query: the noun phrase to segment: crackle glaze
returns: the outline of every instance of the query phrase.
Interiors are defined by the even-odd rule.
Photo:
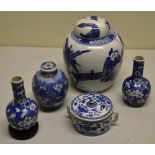
[[[73,31],[68,35],[65,41],[64,49],[63,51],[65,63],[70,76],[74,86],[84,91],[89,92],[100,92],[105,90],[109,88],[113,84],[116,77],[120,69],[123,58],[123,54],[124,48],[123,42],[121,38],[117,33],[113,31],[108,21],[101,17],[94,16],[90,16],[79,20],[76,24]]]
[[[100,135],[106,132],[110,129],[111,125],[115,123],[116,122],[118,118],[118,114],[113,112],[113,106],[111,100],[107,97],[103,95],[94,93],[86,93],[88,94],[83,94],[75,98],[72,102],[68,107],[68,112],[72,120],[73,125],[75,129],[79,132],[84,135],[91,136],[95,136]]]
[[[31,129],[37,122],[38,110],[38,108],[35,102],[31,99],[26,97],[25,92],[24,85],[22,77],[18,76],[14,76],[11,81],[13,93],[14,98],[8,105],[6,109],[6,115],[10,126],[15,129],[18,130],[22,131]]]
[[[149,81],[144,77],[143,76],[144,62],[144,58],[141,56],[136,56],[134,59],[133,67],[133,71],[132,76],[127,77],[124,81],[122,87],[123,97],[126,102],[130,105],[135,107],[142,106],[148,98],[150,94],[151,90],[151,85]]]
[[[60,107],[63,103],[67,94],[68,90],[68,81],[66,77],[64,72],[57,68],[55,63],[50,61],[45,61],[47,62],[42,63],[40,69],[40,71],[36,72],[33,78],[32,82],[32,86],[33,92],[40,106],[43,108],[51,110]]]

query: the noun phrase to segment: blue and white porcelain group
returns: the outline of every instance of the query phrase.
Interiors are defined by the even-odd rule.
[[[90,136],[95,136],[100,135],[108,131],[113,124],[115,124],[118,118],[118,113],[114,112],[112,102],[109,98],[96,92],[102,92],[109,88],[114,82],[122,64],[124,48],[123,42],[120,36],[115,32],[113,30],[107,20],[101,17],[91,16],[79,20],[76,24],[73,31],[66,37],[63,53],[66,67],[72,82],[75,87],[85,92],[89,92],[76,97],[67,107],[69,115],[76,130],[82,134]],[[32,90],[40,107],[50,110],[56,109],[64,103],[68,90],[68,81],[64,72],[57,68],[55,62],[47,61],[42,63],[39,71],[35,73],[32,82]],[[36,102],[26,97],[22,77],[15,76],[11,81],[13,90],[14,98],[7,107],[6,112],[9,123],[12,128],[19,130],[28,130],[34,126],[37,122],[38,109]],[[130,106],[139,106],[143,105],[149,96],[151,89],[150,81],[143,77],[144,57],[138,56],[134,58],[133,74],[124,81],[122,87],[123,98]]]

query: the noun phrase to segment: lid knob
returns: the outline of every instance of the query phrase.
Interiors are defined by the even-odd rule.
[[[88,107],[93,107],[97,105],[97,102],[92,99],[88,99],[90,100],[86,103]]]
[[[91,40],[99,39],[103,38],[107,36],[110,30],[110,26],[108,22],[105,18],[94,16],[89,16],[91,17],[86,17],[79,20],[76,24],[74,28],[74,32],[76,36],[82,39],[86,39]]]

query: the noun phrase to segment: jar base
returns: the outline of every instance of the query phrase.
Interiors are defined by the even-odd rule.
[[[20,131],[13,128],[9,125],[9,127],[8,125],[9,132],[11,136],[12,137],[18,140],[24,140],[29,139],[36,135],[36,134],[38,130],[39,126],[38,121],[31,129],[24,131]]]
[[[103,89],[94,89],[96,88],[92,89],[85,89],[81,87],[80,87],[77,85],[73,83],[72,82],[72,86],[78,90],[79,90],[85,93],[90,93],[88,92],[95,93],[99,93],[104,92],[111,88],[112,87],[114,83],[112,83]]]

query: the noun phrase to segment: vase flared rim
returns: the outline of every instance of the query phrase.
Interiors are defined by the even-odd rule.
[[[144,62],[144,57],[142,56],[135,56],[134,59],[134,61],[139,62]]]
[[[11,82],[13,84],[19,84],[23,82],[23,80],[22,76],[18,75],[16,75],[12,77]]]

